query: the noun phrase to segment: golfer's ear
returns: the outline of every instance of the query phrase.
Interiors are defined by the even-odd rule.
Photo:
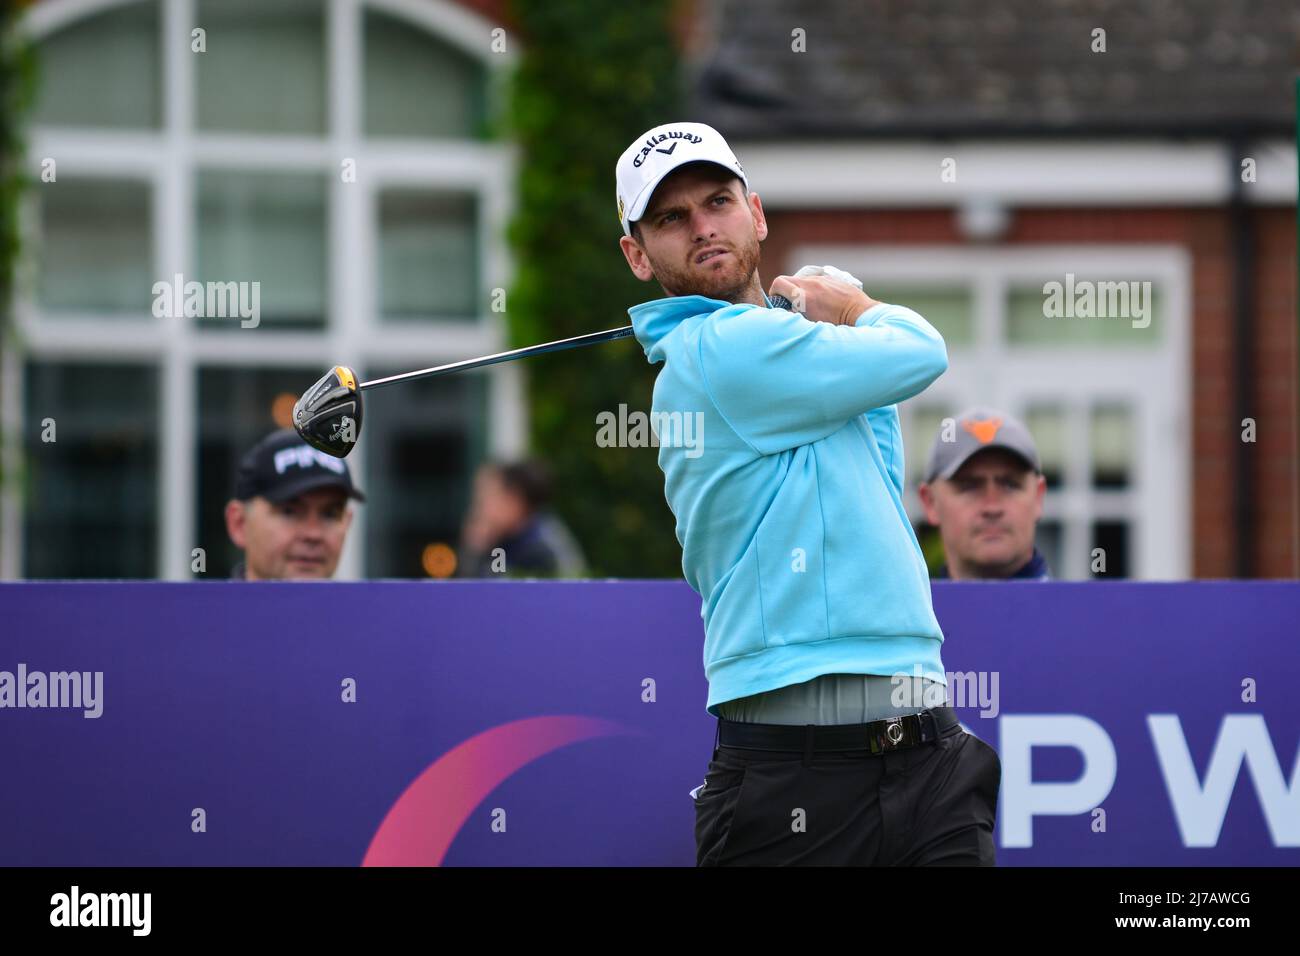
[[[646,255],[644,250],[636,240],[629,236],[622,236],[620,240],[620,247],[634,275],[642,281],[651,281],[654,277],[653,270]]]
[[[245,511],[243,502],[233,499],[225,506],[224,516],[228,535],[233,543],[241,550],[245,548],[245,536],[244,531]]]
[[[761,200],[756,192],[751,191],[748,198],[750,207],[754,218],[755,224],[756,236],[760,242],[765,240],[768,234],[768,227],[766,222],[764,210],[762,209]]]

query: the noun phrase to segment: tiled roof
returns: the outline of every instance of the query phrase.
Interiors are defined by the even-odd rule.
[[[730,136],[758,139],[794,136],[1045,134],[1169,134],[1286,133],[1295,127],[1295,78],[1300,60],[1300,3],[1277,0],[801,0],[699,0],[693,36],[691,118],[713,124]],[[794,29],[805,30],[806,52],[792,52]],[[1105,29],[1105,52],[1093,52],[1095,28]]]

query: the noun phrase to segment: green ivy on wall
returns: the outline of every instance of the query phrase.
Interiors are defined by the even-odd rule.
[[[679,59],[670,31],[671,3],[655,0],[633,4],[559,2],[541,3],[513,0],[512,13],[523,34],[521,58],[511,83],[508,134],[519,146],[518,210],[509,234],[516,270],[505,313],[514,347],[628,325],[628,307],[663,295],[657,284],[639,282],[631,274],[617,243],[622,233],[616,210],[614,171],[617,158],[633,139],[650,127],[683,117]],[[597,414],[650,410],[653,381],[660,366],[651,366],[634,338],[530,359],[524,368],[531,419],[531,451],[554,467],[556,507],[583,547],[592,576],[681,577],[681,557],[654,447],[608,448],[596,446]]]
[[[20,249],[19,208],[24,190],[28,187],[30,178],[25,171],[25,148],[23,126],[35,89],[35,56],[31,46],[15,27],[24,5],[4,1],[0,6],[0,356],[6,350],[18,347],[12,316],[15,272]],[[15,473],[6,473],[3,450],[9,437],[0,433],[0,487],[15,480]]]
[[[29,182],[24,169],[24,145],[22,126],[32,99],[35,81],[34,55],[31,46],[17,33],[16,24],[22,5],[7,2],[0,5],[0,326],[5,334],[0,340],[0,349],[7,345],[14,273],[19,247],[19,206],[22,193]]]

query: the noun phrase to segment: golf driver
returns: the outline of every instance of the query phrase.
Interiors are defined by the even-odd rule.
[[[334,457],[343,458],[351,451],[359,437],[362,421],[362,391],[406,381],[477,368],[567,349],[607,342],[633,335],[633,326],[583,335],[359,383],[353,369],[337,365],[304,393],[294,406],[292,416],[295,430],[311,446]]]

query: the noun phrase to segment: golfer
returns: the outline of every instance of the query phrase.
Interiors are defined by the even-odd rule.
[[[775,278],[769,292],[790,299],[796,311],[771,307],[758,276],[761,243],[769,233],[762,205],[723,136],[704,124],[675,122],[648,130],[625,150],[615,168],[622,253],[637,278],[657,281],[667,295],[628,310],[649,362],[664,363],[652,391],[655,422],[697,421],[692,448],[661,433],[659,461],[683,554],[683,575],[702,598],[709,713],[718,719],[718,736],[703,786],[695,789],[697,864],[994,865],[993,831],[1001,768],[994,750],[963,730],[946,702],[941,632],[932,609],[926,565],[903,505],[903,450],[896,404],[921,392],[947,369],[946,345],[932,326],[910,309],[874,301],[845,273]]]

